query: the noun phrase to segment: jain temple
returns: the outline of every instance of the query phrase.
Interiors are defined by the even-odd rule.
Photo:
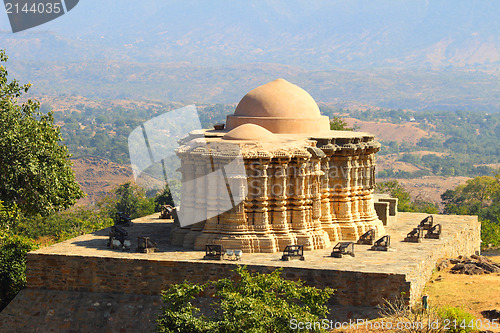
[[[183,190],[181,200],[180,215],[184,221],[201,221],[183,228],[178,225],[172,233],[172,245],[179,245],[197,250],[204,250],[207,244],[219,244],[227,248],[240,249],[247,253],[277,252],[292,244],[303,245],[305,250],[314,250],[326,248],[339,241],[355,241],[368,230],[375,229],[378,236],[384,235],[384,228],[375,211],[373,194],[375,182],[375,153],[379,151],[380,145],[370,133],[330,130],[329,118],[320,114],[319,107],[311,96],[301,88],[281,78],[251,90],[241,99],[233,115],[227,116],[226,124],[215,126],[215,130],[205,130],[190,134],[177,151],[182,163]],[[234,161],[238,155],[245,171],[239,175],[227,171],[219,181],[200,177]],[[219,206],[225,202],[228,190],[235,196],[241,198],[228,211]]]

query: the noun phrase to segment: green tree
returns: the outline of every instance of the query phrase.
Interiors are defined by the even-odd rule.
[[[54,126],[54,119],[52,113],[44,114],[39,111],[40,103],[30,99],[20,104],[17,100],[27,93],[31,84],[21,85],[15,80],[9,82],[7,77],[8,73],[3,65],[8,59],[4,52],[0,50],[0,163],[0,198],[7,207],[18,207],[24,213],[29,215],[39,213],[44,215],[70,207],[80,198],[84,195],[75,179],[67,148],[61,144],[62,139],[58,128]]]
[[[294,282],[282,278],[280,268],[269,274],[253,274],[247,271],[245,267],[239,267],[235,270],[239,276],[237,280],[225,279],[201,285],[185,283],[173,285],[161,295],[166,305],[163,309],[157,321],[157,332],[272,332],[300,332],[321,331],[316,327],[309,329],[295,329],[289,324],[293,318],[298,322],[317,322],[325,317],[328,312],[326,305],[334,290],[329,288],[321,289],[304,285],[302,281]],[[215,286],[215,296],[213,300],[211,315],[202,314],[200,309],[194,306],[192,302],[210,286]]]
[[[118,211],[126,214],[133,219],[155,213],[154,212],[154,200],[146,197],[144,190],[137,185],[131,182],[127,182],[117,187],[109,194],[102,199],[98,204],[98,206],[103,214],[113,218]]]
[[[16,225],[19,220],[20,216],[19,211],[18,211],[17,207],[6,207],[4,206],[2,201],[0,201],[0,232],[7,232]]]
[[[429,214],[439,214],[440,212],[438,205],[432,202],[425,201],[421,200],[414,200],[416,201],[412,202],[413,207],[413,211],[417,212],[421,212]]]
[[[349,127],[347,123],[344,119],[340,117],[334,116],[330,121],[330,129],[332,130],[351,131],[358,129],[359,128],[355,126],[353,127]]]
[[[163,190],[156,195],[154,199],[155,205],[155,211],[159,212],[160,211],[162,206],[165,205],[175,206],[175,204],[169,187],[168,185],[163,188]]]
[[[495,223],[488,220],[483,220],[485,221],[481,221],[481,235],[482,245],[481,243],[482,248],[496,247],[496,248],[500,247],[500,223]],[[500,218],[500,216],[497,217]]]
[[[441,196],[442,201],[445,206],[445,213],[449,214],[478,215],[481,220],[489,220],[496,223],[500,223],[500,169],[495,176],[479,176],[467,181],[466,184],[457,186],[455,189],[444,192]]]
[[[159,212],[162,205],[168,205],[175,206],[175,202],[179,203],[180,199],[179,195],[181,186],[180,182],[176,180],[169,180],[168,184],[159,192],[155,195],[154,199],[155,205],[155,210]],[[172,195],[172,191],[174,192]]]
[[[484,248],[500,246],[500,170],[498,170],[495,176],[479,176],[467,181],[466,184],[457,186],[454,190],[448,190],[441,195],[442,201],[445,205],[445,213],[449,214],[470,215],[477,215],[481,223],[481,233],[482,247]]]
[[[33,216],[28,219],[24,218],[20,220],[12,231],[18,234],[37,240],[43,239],[50,242],[55,241],[60,241],[106,228],[113,225],[113,220],[99,211],[83,207],[77,207],[77,208],[51,214],[47,216]]]
[[[403,186],[396,180],[392,180],[386,182],[378,183],[376,187],[377,192],[383,193],[387,193],[394,197],[398,199],[398,205],[397,210],[403,212],[409,212],[413,211],[413,208],[409,192],[405,190]]]

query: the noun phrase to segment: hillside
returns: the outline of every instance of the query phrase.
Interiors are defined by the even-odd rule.
[[[7,70],[21,82],[30,82],[34,84],[31,93],[35,96],[45,95],[60,96],[81,96],[91,99],[114,99],[149,100],[165,102],[179,101],[185,104],[196,103],[237,103],[249,90],[278,78],[283,78],[303,88],[311,94],[317,102],[338,105],[352,105],[361,104],[393,109],[434,110],[464,110],[493,112],[500,110],[500,72],[486,73],[481,71],[457,70],[452,71],[383,69],[367,71],[357,70],[332,70],[310,71],[301,67],[264,63],[224,66],[200,66],[183,63],[157,64],[145,64],[130,62],[104,61],[91,61],[64,63],[53,62],[23,61],[14,59],[8,63]]]
[[[76,180],[80,185],[82,189],[87,195],[86,197],[78,201],[78,205],[86,205],[93,204],[109,192],[115,187],[120,184],[133,180],[131,168],[129,166],[125,166],[96,157],[84,157],[86,158],[72,159]]]
[[[414,145],[421,139],[427,137],[431,137],[431,135],[437,133],[430,131],[425,131],[418,127],[418,123],[411,122],[400,124],[396,124],[380,121],[363,121],[353,118],[344,118],[344,119],[350,127],[354,127],[359,128],[360,131],[371,133],[377,136],[378,139],[385,141],[407,142]]]
[[[459,185],[465,184],[467,180],[472,179],[468,177],[453,177],[431,176],[427,176],[419,178],[397,179],[400,184],[409,192],[412,200],[431,202],[437,204],[440,209],[444,208],[441,202],[441,194],[447,190],[456,188]],[[390,180],[386,178],[382,179],[378,178],[378,182]]]
[[[14,34],[10,32],[7,20],[0,21],[0,44],[11,58],[7,68],[17,79],[34,83],[33,94],[77,95],[95,99],[147,99],[164,102],[179,101],[186,103],[235,103],[250,89],[281,77],[306,89],[317,101],[339,105],[365,104],[395,109],[500,111],[500,8],[494,0],[463,2],[457,3],[452,0],[426,1],[308,1],[304,0],[236,2],[226,0],[214,2],[192,1],[141,1],[121,0],[119,7],[113,2],[88,0],[80,2],[70,13],[34,29]]]
[[[361,69],[387,67],[439,68],[443,69],[476,67],[497,69],[500,62],[499,7],[494,0],[473,1],[456,3],[452,0],[426,1],[344,1],[296,0],[237,2],[226,0],[213,2],[193,1],[174,1],[162,2],[151,0],[138,1],[121,0],[119,7],[113,2],[86,0],[79,3],[69,14],[32,30],[14,35],[7,32],[9,28],[8,21],[1,22],[0,44],[19,59],[65,62],[69,61],[108,60],[153,63],[187,62],[192,64],[208,66],[261,62],[286,64],[311,69]]]
[[[331,104],[320,104],[321,112],[330,117],[341,116],[349,125],[374,134],[382,144],[382,149],[377,155],[377,172],[379,180],[398,179],[413,197],[440,203],[440,193],[479,175],[488,175],[500,165],[499,137],[500,129],[500,113],[457,111],[416,112],[411,110],[376,109],[368,105],[361,105],[360,109],[337,109]],[[126,99],[104,100],[89,99],[81,96],[40,96],[43,112],[53,110],[56,123],[61,129],[65,142],[75,159],[75,169],[78,180],[89,197],[81,201],[82,205],[94,202],[103,194],[118,184],[131,180],[128,151],[128,135],[136,128],[146,121],[171,110],[182,107],[183,103],[163,103],[155,101]],[[226,115],[234,112],[235,104],[197,104],[197,108],[202,127],[207,128],[218,122],[224,122]],[[148,188],[159,188],[162,184],[147,178]]]

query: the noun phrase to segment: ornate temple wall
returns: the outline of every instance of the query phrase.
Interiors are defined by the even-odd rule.
[[[384,235],[384,228],[374,209],[373,192],[375,181],[375,154],[381,147],[371,135],[334,133],[339,137],[297,139],[291,146],[272,144],[273,149],[257,143],[236,144],[243,158],[246,173],[246,177],[228,175],[208,178],[203,176],[222,168],[236,158],[235,149],[222,144],[216,145],[216,139],[208,139],[209,146],[196,146],[191,143],[180,147],[179,154],[182,162],[183,178],[190,185],[183,187],[181,208],[184,218],[202,221],[185,228],[178,228],[173,231],[172,244],[203,251],[206,244],[220,244],[229,249],[240,249],[246,252],[281,252],[287,245],[300,244],[307,250],[323,249],[340,240],[356,240],[369,229],[375,229],[378,235]],[[226,201],[228,187],[239,192],[243,200],[226,212],[222,207]]]

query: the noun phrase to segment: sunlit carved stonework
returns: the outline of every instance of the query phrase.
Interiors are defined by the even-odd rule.
[[[384,228],[374,209],[373,192],[375,181],[375,153],[380,150],[380,145],[371,134],[346,131],[330,131],[328,118],[320,115],[319,108],[311,96],[302,89],[281,78],[250,91],[239,103],[234,114],[227,117],[226,129],[191,133],[178,150],[182,163],[183,180],[191,180],[190,185],[182,188],[181,212],[189,214],[184,216],[200,222],[185,228],[176,226],[172,233],[172,244],[202,250],[206,244],[222,244],[225,248],[240,249],[246,252],[281,252],[288,244],[303,244],[305,250],[323,249],[340,240],[356,240],[369,229],[376,229],[378,235],[384,235]],[[202,176],[231,161],[241,153],[245,165],[246,177],[226,175],[227,181],[208,183]],[[227,192],[226,182],[232,183],[231,188],[240,190],[245,199],[232,209],[214,217],[202,218],[213,215],[218,209],[219,196]]]

